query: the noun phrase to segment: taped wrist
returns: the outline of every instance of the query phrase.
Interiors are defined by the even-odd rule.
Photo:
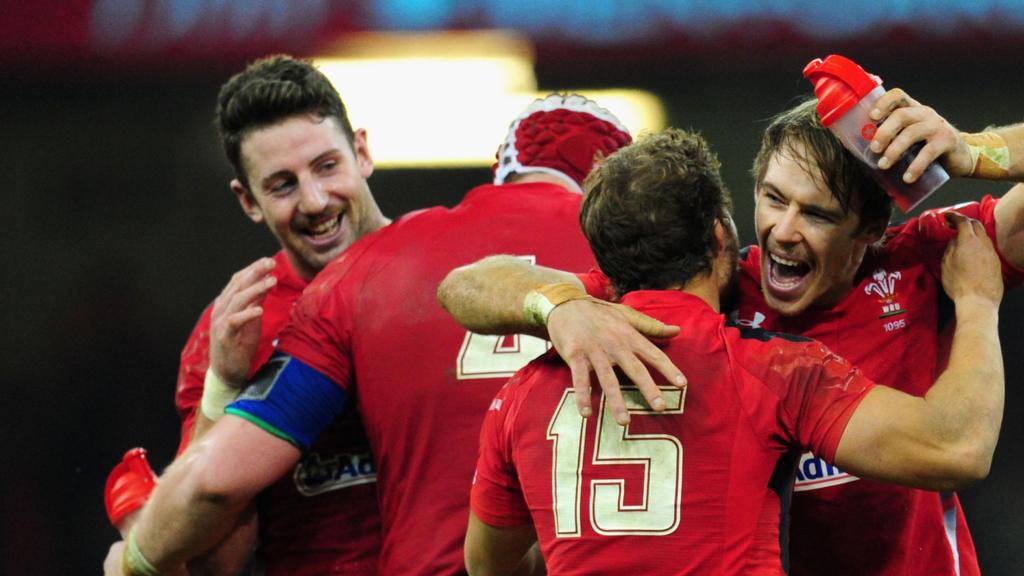
[[[1003,137],[993,131],[974,134],[962,134],[971,155],[972,170],[969,176],[974,178],[998,180],[1007,178],[1009,174],[1010,160],[1009,149]]]
[[[223,382],[216,374],[212,368],[208,368],[205,376],[203,393],[200,406],[201,411],[206,417],[212,421],[216,421],[223,416],[225,407],[236,399],[240,390],[232,387]]]
[[[135,576],[159,576],[160,572],[144,557],[139,548],[135,536],[135,528],[130,530],[122,558],[122,570],[126,575]]]
[[[539,326],[546,326],[548,318],[552,310],[559,305],[571,300],[590,299],[587,293],[578,286],[567,282],[548,284],[538,286],[529,292],[523,300],[524,317],[529,324]]]

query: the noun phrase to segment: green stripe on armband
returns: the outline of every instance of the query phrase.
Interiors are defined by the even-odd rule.
[[[303,452],[306,449],[290,435],[282,430],[252,414],[229,406],[225,409],[225,413],[236,416],[248,421],[274,436],[286,441],[293,445]]]

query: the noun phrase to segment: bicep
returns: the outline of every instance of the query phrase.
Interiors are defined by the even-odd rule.
[[[945,458],[943,449],[938,439],[939,433],[924,399],[883,386],[876,386],[867,393],[851,417],[839,442],[834,459],[837,466],[857,476],[915,486],[941,488],[936,482],[943,474]]]
[[[996,243],[1000,252],[1008,263],[1019,269],[1024,269],[1024,184],[1017,184],[1005,195],[1000,199],[994,210],[994,215],[996,226]]]

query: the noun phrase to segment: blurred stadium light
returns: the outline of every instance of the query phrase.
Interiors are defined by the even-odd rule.
[[[538,91],[533,69],[533,52],[527,40],[506,31],[405,34],[384,34],[368,33],[351,35],[331,49],[328,56],[313,58],[344,97],[354,126],[373,126],[369,135],[376,165],[383,167],[448,167],[485,166],[494,162],[497,145],[501,142],[511,120],[534,99],[547,95]],[[659,98],[648,92],[627,89],[595,90],[567,87],[560,91],[583,93],[615,113],[633,134],[658,130],[665,126],[665,110]]]

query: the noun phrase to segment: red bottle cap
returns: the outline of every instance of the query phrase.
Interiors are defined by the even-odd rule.
[[[133,448],[124,455],[123,460],[114,467],[107,479],[105,490],[105,504],[108,517],[112,525],[116,526],[124,517],[142,507],[156,485],[156,477],[149,464],[146,457],[146,450],[142,448]]]
[[[845,57],[837,55],[830,55],[823,60],[815,58],[804,67],[803,74],[814,86],[814,91],[818,101],[817,112],[823,126],[827,127],[839,119],[858,102],[875,88],[881,84],[881,79],[864,71],[860,66]]]

